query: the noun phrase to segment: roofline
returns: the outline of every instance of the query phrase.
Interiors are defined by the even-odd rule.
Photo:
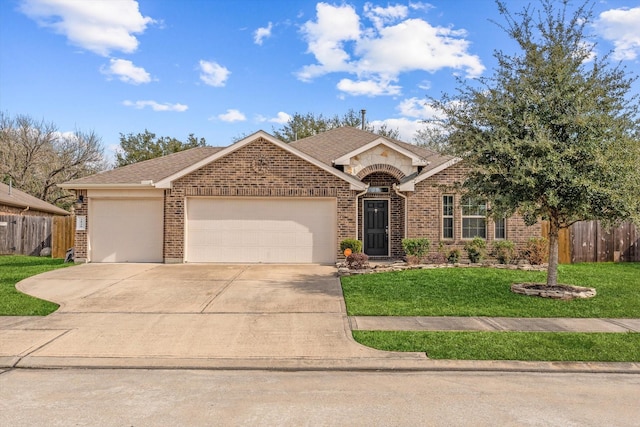
[[[390,141],[383,137],[379,137],[369,143],[343,155],[337,159],[333,160],[333,163],[337,165],[349,165],[349,162],[352,157],[362,153],[378,145],[382,144],[412,159],[412,166],[425,166],[429,164],[427,160],[408,150]]]
[[[70,212],[67,211],[54,205],[49,209],[40,208],[30,205],[21,203],[17,203],[5,200],[0,200],[0,204],[2,205],[14,207],[25,210],[39,212],[43,212],[61,215],[70,215]]]
[[[255,141],[256,139],[261,137],[282,149],[338,177],[351,184],[351,189],[356,190],[363,190],[366,185],[354,177],[331,167],[283,142],[264,131],[260,130],[237,142],[197,162],[182,170],[159,181],[155,185],[156,188],[171,188],[172,182],[198,169],[233,152]]]
[[[66,189],[82,190],[97,189],[155,189],[156,187],[152,182],[142,184],[133,184],[129,183],[121,184],[68,184],[70,183],[57,184],[58,187]]]
[[[398,186],[399,191],[414,191],[416,184],[456,164],[462,160],[462,158],[454,157],[448,161],[424,173],[419,175],[414,179],[406,182]]]

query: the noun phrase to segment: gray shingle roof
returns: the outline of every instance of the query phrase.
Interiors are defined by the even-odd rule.
[[[39,199],[15,188],[10,189],[9,185],[0,182],[0,204],[11,206],[23,209],[28,208],[33,211],[37,211],[50,213],[58,215],[70,215],[67,211],[49,203]]]
[[[80,188],[84,185],[117,184],[139,184],[143,181],[150,180],[157,182],[180,171],[205,158],[224,148],[221,147],[199,147],[136,163],[82,178],[65,183],[65,187]]]
[[[85,186],[114,185],[134,185],[150,180],[156,183],[185,169],[225,148],[223,147],[198,147],[169,155],[140,162],[64,183],[65,188],[81,189]],[[323,133],[296,141],[289,144],[295,149],[331,167],[333,161],[380,138],[380,135],[352,127],[339,127]],[[385,137],[386,140],[407,150],[428,161],[428,165],[420,173],[425,173],[451,160],[452,156],[442,156],[426,148]]]
[[[290,143],[293,147],[329,165],[335,160],[350,152],[354,151],[363,146],[380,138],[381,136],[377,134],[352,127],[340,127]],[[423,169],[422,173],[427,172],[445,163],[453,158],[452,156],[443,156],[429,149],[390,138],[384,137],[386,140],[407,150],[428,161],[430,163]]]

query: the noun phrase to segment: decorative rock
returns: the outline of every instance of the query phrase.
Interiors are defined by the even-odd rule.
[[[45,247],[40,251],[39,256],[43,257],[47,257],[51,256],[52,251],[50,247]]]
[[[560,284],[555,286],[550,287],[544,284],[538,283],[517,283],[511,285],[511,291],[523,295],[565,300],[569,300],[577,298],[582,299],[591,298],[597,295],[595,288],[577,286]]]

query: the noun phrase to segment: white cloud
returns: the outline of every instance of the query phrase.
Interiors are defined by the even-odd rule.
[[[272,26],[273,28],[272,22],[269,22],[267,27],[261,27],[257,29],[254,33],[254,43],[260,45],[262,45],[263,41],[265,38],[269,38],[271,36]]]
[[[383,125],[387,125],[387,129],[393,130],[398,129],[399,133],[399,140],[407,142],[412,142],[418,130],[424,128],[424,123],[420,120],[412,120],[404,117],[402,118],[394,118],[382,120],[378,120],[369,122],[374,128],[379,128]]]
[[[199,63],[201,73],[200,78],[205,84],[216,87],[221,87],[225,85],[226,81],[231,73],[227,68],[222,66],[215,62],[211,61],[200,60]]]
[[[379,7],[366,3],[363,16],[371,23],[368,28],[361,25],[360,17],[351,5],[335,6],[318,2],[315,21],[307,21],[302,28],[303,37],[308,44],[308,52],[314,55],[317,62],[303,67],[297,75],[300,80],[308,81],[316,77],[335,72],[354,74],[357,80],[342,79],[338,86],[347,93],[357,95],[396,95],[402,89],[398,86],[390,86],[385,90],[383,82],[397,82],[400,74],[415,71],[425,71],[433,73],[445,68],[461,71],[468,77],[476,77],[482,74],[485,68],[478,56],[469,53],[470,42],[464,38],[467,34],[465,30],[434,26],[422,19],[407,18],[412,10],[429,9],[430,5],[419,3],[411,4],[407,7],[399,5],[384,7]]]
[[[633,60],[637,58],[640,53],[640,7],[628,9],[612,9],[601,13],[594,26],[603,38],[612,42],[615,46],[613,54],[613,58],[617,60]]]
[[[64,35],[70,43],[103,56],[108,56],[111,51],[119,51],[129,53],[135,52],[139,44],[135,34],[142,34],[149,25],[156,22],[152,18],[143,16],[140,12],[137,1],[131,0],[121,0],[117,1],[105,0],[80,1],[75,0],[23,0],[20,6],[22,12],[41,26],[52,29],[57,33]]]
[[[100,68],[102,73],[110,76],[113,75],[117,76],[123,82],[136,85],[144,83],[148,83],[152,80],[150,75],[144,68],[135,66],[131,61],[122,59],[110,59],[110,63],[108,68],[104,67]]]
[[[344,42],[355,41],[360,38],[360,19],[353,7],[348,5],[334,6],[324,3],[318,3],[316,6],[317,18],[316,22],[308,21],[303,25],[302,30],[304,37],[308,43],[308,52],[314,55],[319,64],[315,65],[305,66],[298,75],[301,80],[305,81],[330,72],[343,71],[349,71],[354,68],[347,62],[351,56],[344,50]]]
[[[382,81],[370,80],[365,80],[355,81],[345,78],[340,81],[337,85],[337,88],[341,91],[351,95],[357,96],[362,95],[367,96],[396,95],[400,93],[401,87],[396,85],[392,85],[390,81],[386,80]]]
[[[291,119],[290,115],[284,112],[278,112],[276,117],[266,119],[266,121],[278,124],[285,124]]]
[[[152,100],[131,101],[125,100],[122,105],[139,109],[150,107],[154,111],[168,111],[183,112],[189,109],[187,105],[177,103],[175,104],[166,103],[162,104]]]
[[[403,100],[397,107],[401,115],[422,120],[442,117],[442,113],[428,104],[426,98],[424,99],[414,97]]]
[[[217,118],[223,121],[228,122],[233,122],[244,121],[246,120],[246,116],[238,110],[236,109],[228,109],[226,113],[218,115]]]
[[[408,16],[408,7],[403,5],[388,6],[385,8],[378,6],[374,6],[370,3],[366,3],[364,6],[364,14],[374,25],[378,29],[383,28],[385,24],[393,23]]]

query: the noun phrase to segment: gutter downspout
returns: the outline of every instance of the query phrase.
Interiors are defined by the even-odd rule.
[[[407,203],[408,205],[408,200],[407,196],[400,193],[398,187],[397,189],[397,184],[393,184],[392,188],[396,194],[404,199],[404,238],[408,238],[407,232],[408,230],[408,210]]]
[[[369,188],[370,184],[366,184],[366,189],[362,192],[357,194],[355,200],[355,211],[356,215],[355,218],[356,222],[355,239],[358,240],[359,223],[358,218],[359,216],[358,205],[359,198],[367,193]]]

